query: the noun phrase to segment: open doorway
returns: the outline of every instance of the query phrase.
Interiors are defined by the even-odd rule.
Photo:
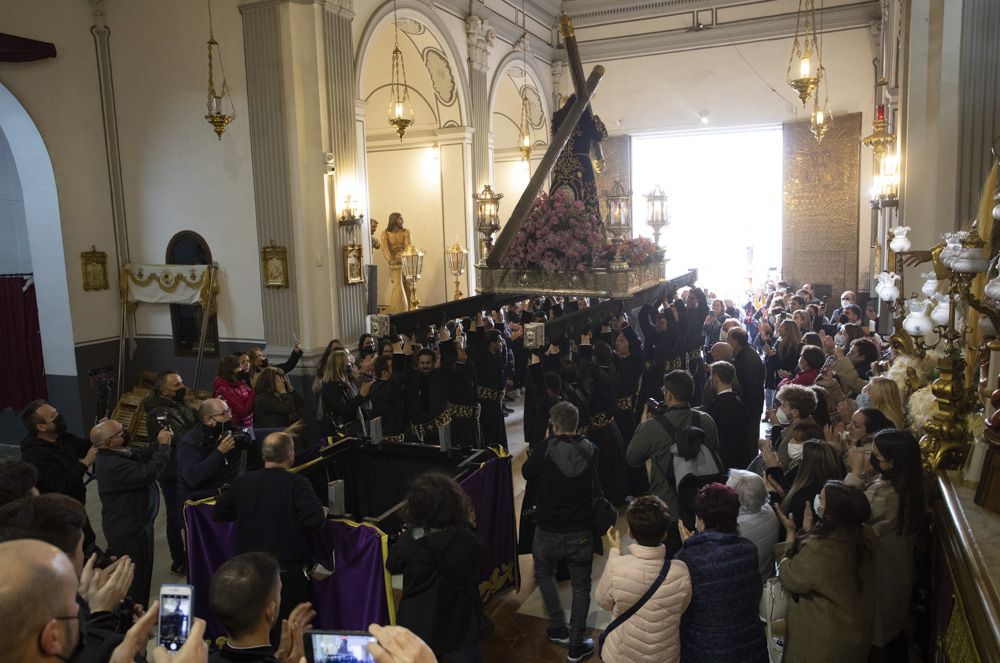
[[[670,226],[661,232],[661,245],[665,247],[671,272],[692,268],[699,269],[699,284],[722,296],[738,299],[755,284],[760,285],[770,272],[780,274],[782,197],[782,131],[780,126],[695,133],[634,136],[632,143],[632,163],[635,218],[634,234],[652,237],[652,231],[646,224],[644,195],[658,185],[669,195]]]

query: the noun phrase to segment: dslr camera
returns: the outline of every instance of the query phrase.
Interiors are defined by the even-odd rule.
[[[241,451],[246,451],[250,446],[252,439],[251,432],[249,428],[244,427],[239,429],[233,429],[229,431],[235,442],[235,448]]]
[[[663,415],[666,410],[666,406],[664,402],[657,400],[653,398],[647,398],[647,407],[650,414],[655,415]]]

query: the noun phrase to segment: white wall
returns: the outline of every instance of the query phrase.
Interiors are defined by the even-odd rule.
[[[222,270],[219,328],[222,338],[262,339],[259,267],[246,111],[241,18],[233,2],[213,4],[215,35],[221,45],[238,115],[220,143],[205,120],[207,11],[203,4],[140,0],[110,3],[107,8],[131,259],[135,262],[163,263],[168,239],[181,230],[193,230],[204,236]],[[95,51],[89,3],[51,0],[8,0],[0,5],[0,22],[5,32],[55,43],[58,57],[33,63],[0,63],[0,80],[17,97],[37,125],[51,157],[58,191],[74,339],[77,344],[118,336],[118,290],[83,292],[78,254],[93,245],[109,254],[110,280],[115,281],[114,240]],[[147,306],[139,308],[137,322],[140,335],[168,336],[171,330],[166,308]]]

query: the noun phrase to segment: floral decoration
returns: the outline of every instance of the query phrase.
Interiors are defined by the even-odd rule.
[[[509,267],[524,269],[540,268],[549,271],[585,271],[592,266],[595,249],[604,241],[599,218],[580,201],[569,201],[561,193],[553,195],[541,194],[534,202],[507,255]]]

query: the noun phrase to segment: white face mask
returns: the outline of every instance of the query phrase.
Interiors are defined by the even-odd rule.
[[[788,454],[791,460],[796,461],[800,461],[802,457],[803,453],[803,444],[799,443],[793,443],[789,442],[787,446]]]
[[[813,505],[813,510],[815,515],[819,518],[823,518],[823,513],[820,498],[820,494],[816,494],[814,498]]]
[[[841,302],[841,308],[846,308],[852,305],[851,301],[846,299],[842,299]]]
[[[779,424],[784,425],[788,425],[789,421],[788,417],[782,408],[779,407],[776,411],[775,414]]]
[[[846,342],[844,335],[840,334],[835,334],[834,341],[836,346],[842,348],[845,346]]]

